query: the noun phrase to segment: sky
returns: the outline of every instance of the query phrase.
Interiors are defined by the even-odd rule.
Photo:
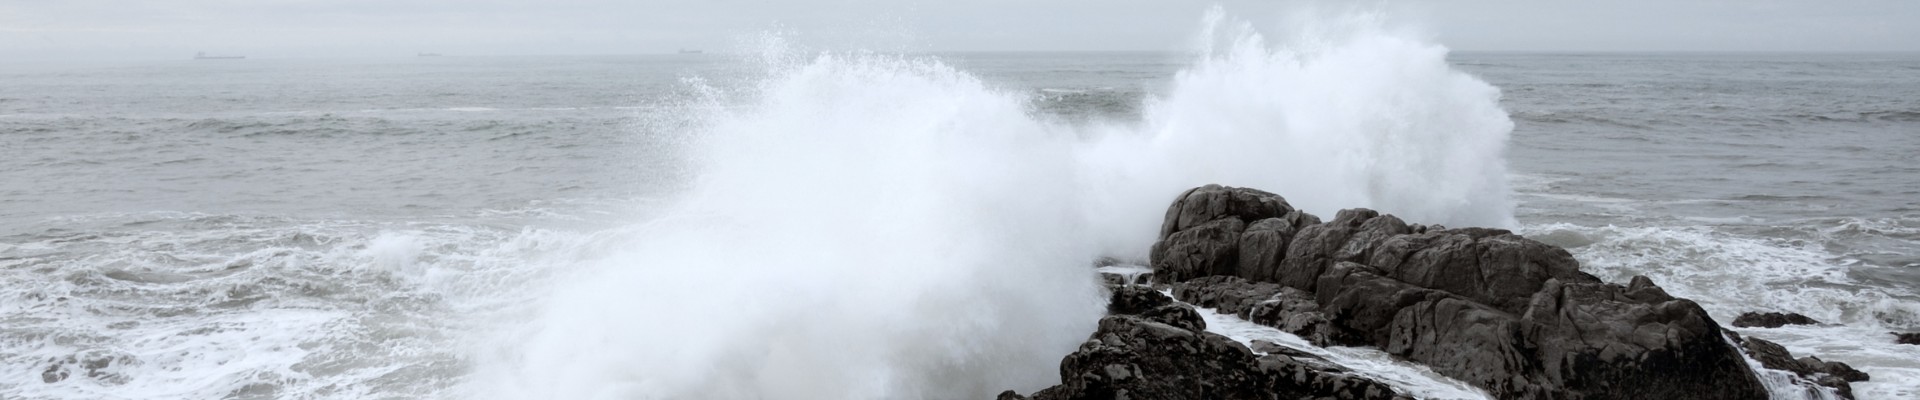
[[[682,48],[727,51],[770,31],[816,47],[917,51],[1176,51],[1188,42],[1207,8],[1219,3],[1234,17],[1255,21],[1279,21],[1303,8],[1300,1],[1068,0],[786,0],[544,0],[0,0],[0,59],[177,58],[200,52],[265,57],[378,57],[430,52],[454,55],[627,54],[674,52]],[[1695,0],[1564,1],[1560,0],[1390,0],[1373,3],[1452,49],[1472,51],[1920,51],[1920,0]]]

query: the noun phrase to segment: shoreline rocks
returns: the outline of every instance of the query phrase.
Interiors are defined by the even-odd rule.
[[[1844,363],[1825,361],[1813,356],[1795,358],[1782,346],[1772,342],[1752,337],[1740,338],[1736,335],[1736,341],[1740,343],[1744,351],[1756,361],[1760,362],[1765,368],[1792,372],[1801,378],[1819,385],[1832,388],[1843,398],[1853,399],[1850,382],[1866,381],[1870,379],[1869,374],[1859,371]]]
[[[1319,346],[1371,346],[1480,388],[1501,399],[1766,399],[1767,389],[1746,360],[1749,353],[1766,368],[1790,371],[1807,380],[1847,394],[1850,382],[1868,378],[1849,366],[1808,357],[1795,359],[1782,348],[1759,339],[1738,339],[1691,300],[1673,297],[1648,278],[1638,275],[1625,284],[1607,283],[1583,271],[1569,251],[1499,229],[1425,226],[1367,209],[1342,210],[1328,222],[1294,208],[1278,195],[1253,189],[1209,185],[1183,192],[1169,208],[1148,260],[1157,285],[1168,287],[1177,299],[1298,335]],[[1255,385],[1273,398],[1277,387],[1299,388],[1261,376],[1282,367],[1265,367],[1279,350],[1258,358],[1260,367],[1246,367],[1252,352],[1236,353],[1197,326],[1181,322],[1185,315],[1140,298],[1148,288],[1122,284],[1115,288],[1115,307],[1090,341],[1062,363],[1062,385],[1036,393],[1034,399],[1112,398],[1123,390],[1138,399],[1260,398],[1230,385]],[[1762,316],[1754,324],[1799,323],[1803,316]],[[1339,375],[1297,356],[1285,365]],[[1310,398],[1381,398],[1379,393],[1341,393]],[[1122,377],[1153,376],[1157,384],[1132,383]],[[1184,362],[1158,360],[1169,356],[1193,358]]]
[[[1776,328],[1788,325],[1817,325],[1822,323],[1802,314],[1794,313],[1762,312],[1746,312],[1735,318],[1731,325],[1735,327],[1748,328],[1758,327],[1763,328]]]
[[[1274,303],[1294,305],[1262,308],[1261,320],[1297,322],[1282,329],[1305,332],[1316,343],[1372,346],[1482,388],[1498,398],[1531,399],[1588,398],[1647,398],[1746,399],[1766,397],[1765,389],[1717,324],[1695,302],[1671,297],[1645,277],[1637,277],[1628,285],[1609,284],[1581,271],[1569,251],[1496,229],[1431,227],[1408,224],[1396,217],[1364,209],[1343,210],[1330,221],[1300,227],[1285,246],[1285,256],[1277,263],[1239,268],[1241,258],[1261,260],[1275,245],[1268,238],[1285,234],[1248,233],[1244,219],[1288,218],[1272,225],[1318,219],[1292,209],[1280,195],[1211,185],[1186,192],[1170,209],[1150,263],[1176,287],[1190,280],[1201,286],[1231,285],[1232,289],[1203,290],[1189,286],[1176,292],[1197,305],[1223,304],[1223,311],[1251,315],[1254,305]],[[1297,290],[1289,299],[1278,288],[1264,283]],[[1213,276],[1229,276],[1250,282],[1221,279],[1198,281]],[[1301,305],[1309,293],[1315,306]]]
[[[1895,336],[1895,343],[1899,344],[1920,345],[1920,332],[1910,333],[1891,332],[1889,333]]]
[[[1147,287],[1125,286],[1114,289],[1108,315],[1102,319],[1090,339],[1064,358],[1060,366],[1061,384],[1024,396],[1010,390],[999,395],[999,400],[1162,399],[1236,399],[1317,398],[1385,400],[1412,399],[1397,393],[1387,385],[1358,376],[1323,359],[1277,346],[1268,346],[1263,356],[1225,336],[1204,331],[1205,324],[1197,311]]]

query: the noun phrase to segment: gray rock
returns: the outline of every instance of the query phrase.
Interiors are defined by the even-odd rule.
[[[1150,288],[1137,286],[1126,286],[1112,289],[1108,305],[1108,314],[1114,314],[1137,315],[1153,309],[1168,305],[1174,304],[1174,299]]]
[[[1154,245],[1151,255],[1152,268],[1156,276],[1169,282],[1176,282],[1207,276],[1232,274],[1237,266],[1238,243],[1245,224],[1237,217],[1229,216],[1224,218],[1210,221],[1176,232]]]
[[[1522,319],[1529,325],[1524,332],[1525,342],[1531,344],[1547,381],[1567,392],[1580,393],[1590,398],[1745,399],[1766,398],[1766,391],[1737,350],[1727,343],[1722,329],[1694,301],[1672,297],[1644,277],[1635,277],[1629,285],[1549,280],[1532,301]]]
[[[1737,340],[1745,352],[1755,360],[1761,363],[1765,368],[1792,372],[1807,382],[1802,384],[1815,384],[1832,388],[1844,398],[1853,399],[1850,382],[1868,381],[1870,377],[1867,373],[1859,371],[1844,363],[1824,361],[1812,356],[1795,358],[1784,347],[1772,342],[1757,338],[1749,337]]]
[[[1281,197],[1262,191],[1209,185],[1183,193],[1168,210],[1148,261],[1161,282],[1170,283],[1176,298],[1300,335],[1320,345],[1372,346],[1481,388],[1501,399],[1763,399],[1767,393],[1736,347],[1723,339],[1729,334],[1692,301],[1672,297],[1646,277],[1636,277],[1626,285],[1609,284],[1583,272],[1568,251],[1501,230],[1412,224],[1368,209],[1343,210],[1327,223],[1292,208]],[[1137,314],[1111,316],[1101,322],[1100,332],[1062,365],[1062,385],[1035,393],[1034,399],[1127,398],[1381,398],[1378,382],[1343,380],[1343,370],[1303,353],[1271,349],[1262,356],[1207,332],[1193,310],[1136,292],[1116,293],[1114,310]],[[1843,364],[1782,356],[1821,382],[1865,376]],[[1899,338],[1920,343],[1920,335]]]
[[[1321,346],[1359,343],[1358,339],[1334,327],[1324,314],[1319,312],[1319,308],[1310,293],[1268,282],[1255,282],[1232,276],[1214,276],[1187,281],[1172,285],[1174,297],[1178,300],[1203,307],[1213,308],[1222,313],[1234,315],[1251,322],[1276,328],[1303,338]]]
[[[1379,215],[1376,211],[1364,209],[1341,210],[1333,221],[1301,228],[1287,247],[1286,254],[1271,281],[1302,290],[1313,291],[1318,276],[1333,262],[1353,260],[1339,258],[1367,252],[1366,246],[1372,240],[1362,240],[1354,246],[1348,246],[1349,239],[1366,227],[1393,229],[1391,223],[1367,225],[1368,221]],[[1383,238],[1384,234],[1362,233],[1365,239]],[[1398,229],[1405,230],[1403,224]]]
[[[1256,221],[1268,218],[1285,217],[1294,211],[1284,198],[1275,194],[1255,189],[1226,187],[1218,185],[1207,185],[1189,190],[1178,197],[1166,213],[1158,239],[1165,240],[1175,232],[1188,229],[1211,221],[1231,216],[1244,221]]]
[[[1521,312],[1531,297],[1548,279],[1558,279],[1564,282],[1600,282],[1596,277],[1578,271],[1578,263],[1566,250],[1511,234],[1504,230],[1469,228],[1454,230],[1430,230],[1426,233],[1396,236],[1382,241],[1366,263],[1380,270],[1386,276],[1419,286],[1449,292],[1513,313]]]
[[[1746,328],[1756,327],[1769,328],[1776,328],[1788,325],[1816,325],[1820,322],[1804,315],[1796,313],[1760,312],[1748,312],[1740,315],[1732,322],[1732,326]]]
[[[1061,362],[1061,385],[1037,391],[1029,398],[1010,392],[999,394],[998,399],[1067,400],[1091,399],[1224,399],[1407,399],[1388,386],[1353,374],[1323,361],[1282,354],[1257,355],[1245,347],[1224,336],[1162,323],[1131,315],[1114,315],[1103,318],[1091,338]]]
[[[1891,332],[1889,333],[1895,335],[1895,342],[1901,344],[1920,345],[1920,333],[1907,333]]]
[[[1268,218],[1256,221],[1248,226],[1239,239],[1237,267],[1233,275],[1253,280],[1273,282],[1281,262],[1285,257],[1288,244],[1293,238],[1298,228],[1286,218]]]

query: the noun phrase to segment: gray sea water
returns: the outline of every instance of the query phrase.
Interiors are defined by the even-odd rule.
[[[527,306],[548,295],[538,285],[568,274],[568,266],[607,256],[670,196],[701,181],[680,149],[702,123],[689,110],[733,105],[696,101],[716,88],[749,87],[767,72],[753,63],[725,55],[547,57],[434,57],[343,60],[192,60],[80,64],[0,63],[0,398],[369,398],[468,397],[473,379],[490,379],[475,334],[541,312]],[[1497,88],[1514,124],[1505,154],[1519,232],[1572,249],[1590,271],[1614,282],[1644,273],[1676,295],[1696,298],[1724,323],[1742,311],[1799,311],[1830,325],[1739,331],[1830,360],[1849,362],[1875,376],[1859,390],[1864,400],[1920,397],[1920,346],[1893,345],[1887,331],[1920,331],[1920,56],[1905,54],[1557,54],[1455,53],[1447,61]],[[969,53],[932,56],[996,90],[1026,99],[1024,112],[1050,125],[1094,127],[1138,121],[1189,64],[1184,55],[1149,53]]]

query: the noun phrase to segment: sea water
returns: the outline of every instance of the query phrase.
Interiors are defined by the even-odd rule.
[[[1865,370],[1874,381],[1855,385],[1861,399],[1910,398],[1920,383],[1920,346],[1895,345],[1887,332],[1920,330],[1920,57],[1900,54],[1559,54],[1458,52],[1359,14],[1293,30],[1263,30],[1215,13],[1190,51],[1162,53],[1015,53],[899,54],[808,49],[773,38],[737,54],[304,60],[191,60],[77,64],[8,62],[0,70],[0,398],[986,398],[1004,389],[1029,391],[1055,383],[1059,359],[1083,340],[1104,308],[1093,258],[1143,258],[1166,204],[1183,189],[1208,182],[1263,188],[1325,217],[1344,207],[1372,207],[1420,223],[1501,226],[1572,250],[1588,271],[1614,282],[1645,274],[1676,295],[1696,299],[1723,324],[1744,311],[1799,311],[1828,325],[1736,331]],[[1424,393],[1472,392],[1440,378],[1404,375]]]

